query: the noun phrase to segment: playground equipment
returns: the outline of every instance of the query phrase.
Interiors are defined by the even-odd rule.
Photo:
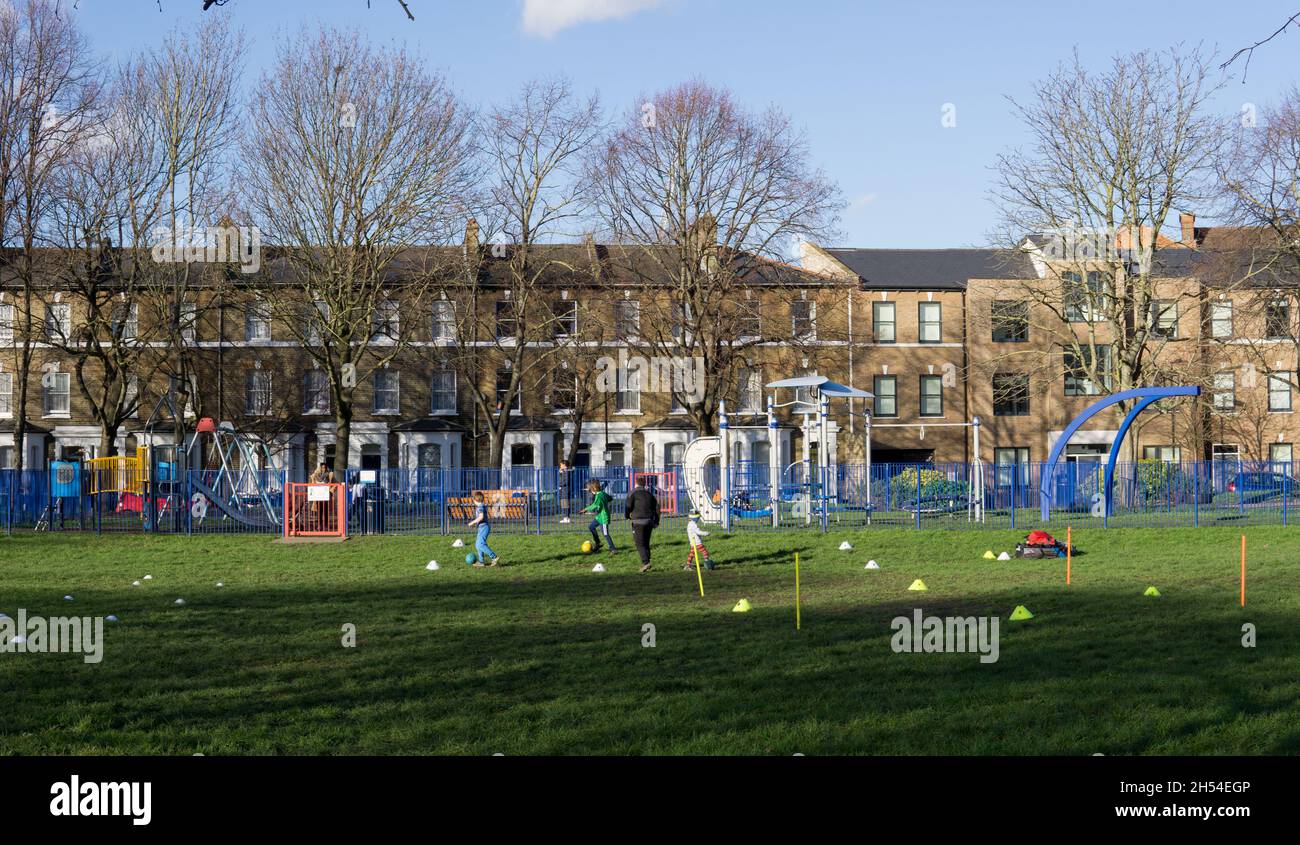
[[[1093,416],[1106,408],[1131,400],[1136,401],[1118,429],[1108,456],[1103,485],[1104,517],[1107,521],[1112,514],[1114,470],[1122,442],[1136,417],[1151,404],[1162,399],[1183,396],[1198,396],[1201,391],[1199,386],[1175,386],[1171,387],[1144,387],[1122,391],[1095,402],[1071,421],[1053,447],[1040,479],[1041,520],[1046,523],[1049,519],[1050,507],[1054,500],[1053,478],[1057,462],[1072,436]]]
[[[190,474],[189,484],[193,491],[190,504],[191,516],[200,522],[206,518],[208,506],[215,507],[223,516],[250,527],[280,526],[281,520],[274,504],[280,495],[270,485],[272,475],[278,477],[278,473],[270,472],[273,462],[269,449],[264,442],[243,436],[228,422],[218,424],[206,417],[199,420],[188,450],[186,464],[203,471]]]
[[[796,518],[803,518],[806,523],[812,523],[814,491],[819,502],[819,514],[825,523],[832,497],[837,494],[834,485],[834,456],[830,451],[828,433],[829,401],[834,398],[849,400],[856,398],[866,399],[875,398],[873,393],[834,382],[823,376],[804,376],[770,382],[767,387],[774,391],[767,399],[771,517],[773,527],[779,527],[782,478],[776,408],[791,407],[803,415],[802,460],[793,464],[786,471],[801,465],[808,476],[813,476],[811,445],[815,435],[817,444],[815,478],[807,477],[798,483],[802,501],[794,510]],[[794,390],[794,397],[790,402],[779,403],[775,392],[783,389]],[[800,391],[807,391],[807,400],[800,399]],[[869,466],[870,445],[868,433],[867,452]],[[866,506],[870,509],[869,482]]]
[[[967,422],[912,423],[873,424],[870,414],[864,411],[861,415],[864,419],[866,490],[868,509],[871,503],[871,435],[873,428],[915,428],[920,430],[920,435],[923,440],[926,428],[943,428],[947,427],[968,428],[972,431],[972,460],[968,463],[967,495],[963,504],[967,512],[967,521],[984,522],[985,479],[980,446],[981,421],[978,415]],[[918,495],[922,490],[921,469],[917,469],[917,483]],[[925,504],[923,500],[916,506],[918,513],[925,511]]]

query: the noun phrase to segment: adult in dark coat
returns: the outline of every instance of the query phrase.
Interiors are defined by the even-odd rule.
[[[651,569],[650,543],[653,530],[660,524],[660,508],[656,497],[647,488],[646,476],[637,477],[635,490],[626,498],[625,517],[632,522],[634,542],[642,563],[640,571],[644,573]]]

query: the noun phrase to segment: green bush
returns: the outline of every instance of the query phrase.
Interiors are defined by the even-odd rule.
[[[920,501],[925,505],[932,505],[937,502],[951,502],[958,504],[966,502],[970,495],[970,485],[964,481],[950,479],[943,471],[910,467],[885,481],[876,482],[874,499],[880,503],[888,499],[889,508],[903,508],[914,507],[918,499],[918,483]]]

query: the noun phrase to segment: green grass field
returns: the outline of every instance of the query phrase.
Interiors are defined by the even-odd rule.
[[[86,666],[79,655],[0,654],[0,689],[5,690],[0,752],[11,754],[792,754],[1292,754],[1300,752],[1300,529],[1249,528],[1248,606],[1238,607],[1238,531],[1215,529],[1077,531],[1072,587],[1064,586],[1064,560],[988,562],[982,551],[1011,549],[1019,532],[874,531],[711,536],[710,547],[721,568],[704,574],[706,596],[699,598],[694,574],[680,570],[686,542],[676,530],[656,537],[656,570],[639,575],[634,551],[599,558],[610,571],[591,573],[596,557],[576,554],[579,535],[494,537],[506,567],[472,570],[445,537],[358,538],[341,545],[280,545],[265,537],[96,537],[71,533],[0,538],[0,611],[46,615],[118,615],[106,629],[104,662]],[[983,665],[976,654],[894,654],[889,620],[919,607],[928,615],[1000,615],[1000,661]],[[802,556],[803,630],[795,632],[793,556]],[[1037,614],[1027,623],[1006,620],[1017,603]],[[1258,647],[1241,646],[1245,621],[1257,627]],[[345,622],[357,626],[356,648],[340,644]],[[644,623],[656,625],[656,647],[641,646]],[[730,612],[741,597],[751,600],[752,613]],[[880,572],[863,571],[868,557],[880,561]],[[919,576],[930,592],[906,591]],[[1164,593],[1159,599],[1142,596],[1148,584]],[[444,569],[424,571],[434,557]]]

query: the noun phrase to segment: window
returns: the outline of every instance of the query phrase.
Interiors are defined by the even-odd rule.
[[[331,398],[327,373],[320,369],[313,369],[305,372],[303,382],[303,414],[328,414],[331,409]]]
[[[993,374],[992,381],[994,416],[1027,416],[1030,411],[1030,382],[1028,374],[1018,373]]]
[[[1267,338],[1272,339],[1286,338],[1290,336],[1291,328],[1289,302],[1285,300],[1274,300],[1267,304],[1265,310],[1265,333]]]
[[[676,390],[673,390],[671,399],[670,414],[684,414],[689,411],[684,400],[684,395]]]
[[[1225,302],[1210,303],[1210,338],[1232,338],[1232,299]]]
[[[1022,343],[1028,341],[1029,331],[1028,315],[1029,311],[1028,302],[1021,300],[995,300],[992,304],[992,341],[999,343]]]
[[[70,374],[56,371],[45,373],[42,378],[44,390],[44,415],[49,416],[67,416],[70,412]]]
[[[816,333],[816,311],[815,302],[801,299],[791,302],[791,313],[792,333],[795,338],[808,340],[815,339]]]
[[[498,410],[504,409],[505,399],[511,383],[511,370],[502,369],[496,372],[495,399]],[[516,390],[509,411],[516,413],[522,413],[522,391]]]
[[[1110,346],[1083,347],[1078,354],[1069,350],[1064,354],[1065,374],[1065,396],[1089,396],[1101,394],[1103,388],[1110,385]],[[1096,358],[1095,366],[1093,365],[1094,353]]]
[[[1227,338],[1233,335],[1233,305],[1232,300],[1211,303],[1209,312],[1210,320],[1210,333],[1213,338]]]
[[[640,393],[641,375],[639,367],[630,369],[618,369],[617,374],[617,391],[615,397],[615,412],[640,413]]]
[[[254,302],[249,305],[245,313],[245,342],[267,341],[271,340],[271,320],[268,306],[262,302]]]
[[[614,331],[615,339],[621,342],[635,341],[639,336],[640,328],[640,302],[636,300],[625,299],[616,301],[614,305]]]
[[[7,469],[12,469],[14,466],[14,446],[0,446],[0,470]]]
[[[534,463],[534,448],[532,444],[524,443],[516,443],[511,446],[511,465],[515,467],[531,467]]]
[[[1108,303],[1107,290],[1109,286],[1109,278],[1098,271],[1088,271],[1085,276],[1078,273],[1066,273],[1062,275],[1065,291],[1065,309],[1067,321],[1075,322],[1091,322],[1103,319],[1104,312]]]
[[[64,303],[54,303],[47,306],[45,317],[45,338],[47,342],[57,343],[65,340],[71,335],[71,305]]]
[[[1276,412],[1288,412],[1292,410],[1292,393],[1291,386],[1292,372],[1280,371],[1268,374],[1268,410]]]
[[[895,329],[896,325],[896,304],[891,302],[876,302],[872,304],[873,314],[873,335],[876,343],[896,343]]]
[[[1168,463],[1178,463],[1181,459],[1181,451],[1180,447],[1169,445],[1150,445],[1143,447],[1142,454],[1142,459],[1150,461],[1160,461]]]
[[[761,371],[757,369],[745,368],[738,371],[737,386],[736,411],[740,413],[755,414],[764,412]]]
[[[372,318],[372,337],[382,340],[395,340],[400,338],[400,306],[397,301],[390,299],[382,299],[376,302]]]
[[[756,304],[748,302],[739,304],[739,313],[737,318],[736,333],[739,339],[743,341],[755,341],[761,339],[761,316]]]
[[[192,342],[196,339],[197,307],[195,303],[186,301],[181,303],[179,308],[180,334],[182,341]]]
[[[433,371],[431,377],[431,414],[454,414],[458,411],[457,378],[454,368],[444,366]]]
[[[500,340],[512,339],[516,337],[518,323],[513,303],[508,300],[500,300],[495,303],[495,316],[496,338]]]
[[[550,392],[550,402],[553,412],[560,413],[571,413],[576,407],[577,382],[576,376],[565,368],[556,368],[552,373],[552,380]]]
[[[750,459],[752,463],[760,467],[767,467],[769,464],[771,453],[770,443],[765,440],[754,440],[751,445],[751,452]]]
[[[261,416],[269,414],[271,406],[271,375],[269,371],[258,369],[246,370],[245,387],[245,414],[249,416]]]
[[[118,303],[112,308],[111,321],[111,330],[114,336],[127,341],[135,339],[138,333],[138,305],[134,303],[128,304]]]
[[[400,376],[399,371],[388,369],[380,369],[375,371],[373,379],[373,414],[400,414],[400,398],[399,394]]]
[[[329,323],[329,305],[323,301],[316,301],[302,307],[303,333],[308,346],[318,346],[323,345],[323,339]]]
[[[437,470],[442,468],[442,451],[441,444],[420,444],[417,448],[417,468],[423,470]]]
[[[933,302],[924,302],[919,304],[918,317],[918,340],[922,343],[938,343],[942,341],[941,322],[941,304]]]
[[[456,316],[454,303],[449,300],[439,300],[434,302],[432,316],[432,338],[435,343],[450,343],[456,340]]]
[[[1221,372],[1213,375],[1213,395],[1212,402],[1214,409],[1221,411],[1233,411],[1236,405],[1235,390],[1235,374],[1231,372]]]
[[[874,377],[873,391],[875,395],[874,404],[874,417],[897,417],[897,392],[896,388],[897,376],[883,375]]]
[[[677,442],[665,443],[663,447],[664,453],[664,463],[665,467],[673,467],[681,464],[685,445]]]
[[[1025,487],[1030,482],[1029,448],[1025,447],[996,447],[994,451],[994,458],[996,482],[999,486],[1010,487],[1017,484]]]
[[[689,306],[679,303],[674,303],[672,310],[672,324],[671,328],[672,336],[677,342],[684,342],[687,340],[686,335],[688,331],[691,313]]]
[[[0,417],[11,417],[13,414],[13,374],[6,372],[0,372]]]
[[[942,383],[942,376],[936,375],[921,375],[920,380],[920,417],[942,417],[944,413],[943,406]]]
[[[10,304],[0,304],[0,343],[12,343],[14,339],[14,324],[15,306]]]
[[[1289,465],[1281,470],[1290,475],[1290,470],[1289,466],[1292,462],[1293,458],[1292,444],[1286,443],[1274,443],[1269,445],[1269,462],[1276,464],[1284,464]]]
[[[1150,304],[1150,331],[1155,337],[1174,338],[1178,337],[1178,311],[1176,302],[1168,300],[1153,300]]]
[[[126,391],[124,399],[123,407],[127,412],[127,416],[133,419],[137,419],[139,414],[140,405],[139,384],[138,376],[134,375],[130,375],[126,377]]]
[[[568,338],[577,336],[577,303],[573,301],[561,301],[553,304],[552,311],[554,318],[554,337],[559,338]]]

